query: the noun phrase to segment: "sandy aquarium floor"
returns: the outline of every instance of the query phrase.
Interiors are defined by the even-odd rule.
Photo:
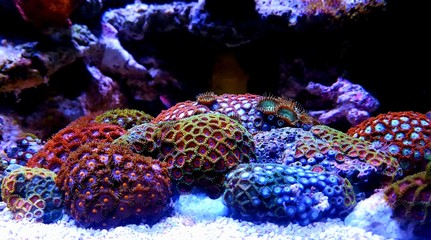
[[[371,239],[376,240],[390,239],[372,233],[357,227],[346,226],[340,219],[330,219],[326,222],[317,222],[304,227],[295,224],[279,225],[273,223],[257,224],[245,221],[240,221],[223,216],[222,210],[214,210],[223,208],[220,202],[215,202],[211,200],[204,200],[197,203],[197,198],[193,197],[184,200],[180,199],[175,205],[183,207],[175,207],[173,216],[164,218],[158,223],[152,226],[144,225],[129,225],[106,230],[85,229],[76,226],[74,220],[65,215],[61,221],[53,224],[34,223],[26,221],[17,221],[12,219],[12,214],[2,201],[0,205],[0,240],[11,240],[38,239],[61,239],[65,240],[72,239],[88,240],[105,239],[153,239],[157,240],[182,239],[218,240],[223,239],[256,239],[287,240],[291,239],[300,240],[328,240],[332,239],[361,240]],[[192,202],[194,204],[186,204]]]
[[[257,225],[247,222],[241,222],[225,217],[219,217],[212,221],[204,220],[200,221],[196,221],[189,217],[178,215],[170,217],[151,227],[147,225],[129,225],[108,230],[101,230],[85,229],[76,227],[73,221],[66,217],[58,223],[54,224],[31,223],[22,221],[20,222],[8,219],[9,214],[5,211],[1,212],[0,228],[1,234],[0,239],[69,239],[158,239],[162,240],[171,239],[201,239],[205,240],[216,239],[307,239],[372,239],[378,240],[387,238],[376,235],[359,228],[346,226],[339,220],[331,220],[325,223],[317,223],[304,227],[293,224],[281,227],[275,224],[265,224]]]

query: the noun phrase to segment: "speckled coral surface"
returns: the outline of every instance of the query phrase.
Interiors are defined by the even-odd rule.
[[[129,225],[108,230],[101,230],[85,229],[76,227],[73,220],[69,219],[67,216],[57,223],[51,224],[32,223],[23,221],[19,222],[11,220],[11,213],[7,208],[0,212],[0,231],[5,234],[0,237],[2,239],[63,239],[67,240],[72,239],[86,239],[90,240],[105,239],[152,239],[156,240],[176,239],[180,236],[184,239],[204,239],[208,240],[215,239],[281,239],[285,240],[320,239],[342,239],[383,240],[388,239],[356,227],[345,226],[341,220],[331,220],[325,223],[317,223],[304,227],[294,224],[286,226],[279,226],[275,224],[262,224],[258,225],[244,221],[241,222],[227,217],[219,217],[213,220],[195,220],[189,216],[183,215],[177,215],[167,218],[152,226],[144,225]]]

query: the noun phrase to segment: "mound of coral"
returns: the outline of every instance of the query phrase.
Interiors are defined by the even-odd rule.
[[[30,22],[34,24],[38,27],[59,26],[67,26],[72,25],[69,18],[72,13],[83,1],[81,0],[57,0],[53,1],[39,0],[25,1],[27,0],[13,0],[20,13],[23,19]]]
[[[6,156],[7,160],[6,161],[10,164],[18,164],[24,166],[26,166],[27,163],[33,156],[36,153],[42,148],[44,143],[37,137],[31,134],[22,134],[16,138],[15,144],[5,149]]]
[[[152,121],[152,123],[156,123],[169,121],[178,120],[196,115],[203,113],[208,113],[212,111],[207,107],[195,101],[191,101],[187,100],[189,101],[180,102],[169,108],[165,110],[162,110]]]
[[[107,123],[117,125],[127,130],[134,126],[149,122],[155,118],[150,115],[142,111],[137,110],[133,109],[114,109],[105,112],[97,116],[93,121],[100,123]]]
[[[110,228],[129,223],[152,223],[158,221],[164,212],[168,210],[172,195],[171,188],[171,182],[165,164],[151,158],[142,156],[125,147],[104,142],[93,141],[82,145],[70,155],[58,174],[56,182],[65,194],[65,202],[66,210],[82,227],[105,228]]]
[[[209,92],[198,95],[196,101],[181,102],[153,117],[141,111],[130,109],[115,109],[101,113],[97,112],[79,118],[58,132],[41,147],[29,136],[17,140],[17,146],[7,151],[10,158],[23,163],[29,158],[27,171],[53,171],[59,194],[64,194],[65,211],[84,227],[106,229],[131,223],[154,223],[161,219],[170,208],[173,194],[189,193],[197,189],[214,199],[221,196],[234,217],[252,221],[274,221],[280,223],[296,223],[303,225],[328,218],[345,217],[359,201],[373,193],[376,189],[388,186],[385,193],[394,210],[394,216],[417,219],[422,222],[428,222],[428,173],[419,173],[396,182],[403,175],[399,156],[427,159],[429,139],[429,120],[417,115],[415,119],[389,113],[385,117],[373,119],[372,123],[366,121],[347,134],[320,123],[307,114],[303,108],[294,100],[277,97],[246,94],[227,94],[219,95]],[[53,221],[60,216],[57,210],[40,211],[37,207],[46,207],[32,191],[19,201],[9,195],[15,190],[15,182],[21,187],[22,175],[10,175],[6,168],[8,164],[2,164],[4,178],[2,188],[8,201],[15,210],[17,219],[27,218],[45,222]],[[407,150],[396,152],[394,146],[400,142],[411,147],[412,154],[405,154]],[[393,138],[386,133],[382,139],[380,134],[386,130],[387,118],[391,118]],[[37,177],[30,184],[46,184]],[[400,138],[408,135],[411,141]],[[52,176],[49,183],[55,183]]]
[[[53,171],[58,174],[62,165],[67,159],[69,154],[86,142],[100,141],[111,142],[126,132],[126,130],[117,125],[102,123],[90,123],[86,124],[76,123],[71,123],[57,133],[50,139],[46,143],[37,153],[33,155],[27,163],[27,167],[42,167]],[[82,120],[80,118],[76,121]]]
[[[349,181],[335,174],[314,172],[300,167],[295,167],[278,164],[253,164],[242,164],[236,169],[229,173],[225,182],[226,188],[223,197],[224,202],[232,211],[234,216],[253,221],[274,221],[279,223],[286,222],[290,222],[297,223],[304,226],[327,217],[344,217],[353,209],[356,204],[355,194]]]
[[[196,102],[191,101],[181,102],[160,113],[153,121],[155,123],[166,121],[183,119],[197,114],[214,112],[223,114],[229,116],[238,120],[251,134],[255,134],[259,131],[266,131],[275,128],[280,128],[286,126],[308,128],[319,123],[318,121],[309,115],[307,113],[299,103],[292,99],[287,99],[279,97],[262,96],[253,94],[226,94],[218,95],[212,92],[207,92],[198,95]]]
[[[51,223],[61,219],[63,215],[63,194],[55,183],[56,174],[49,170],[42,168],[31,168],[19,166],[17,168],[6,175],[2,182],[1,191],[1,195],[8,208],[12,211],[15,220],[25,219],[36,222]]]
[[[342,132],[324,125],[319,125],[312,128],[311,131],[314,135],[329,142],[337,151],[345,153],[348,157],[357,158],[362,162],[366,162],[381,171],[383,175],[387,177],[389,182],[397,178],[402,174],[398,161],[386,152],[376,148],[374,145],[369,142],[356,139]],[[334,156],[338,162],[344,162],[344,157],[338,156]]]
[[[160,160],[168,164],[169,174],[173,181],[176,188],[179,192],[189,192],[195,187],[203,189],[210,197],[215,198],[219,197],[222,193],[223,189],[223,183],[226,173],[241,163],[246,163],[254,158],[254,144],[252,135],[238,122],[225,115],[217,113],[207,113],[193,116],[175,121],[162,122],[157,124],[142,124],[129,129],[127,133],[113,142],[129,146],[136,152],[146,156],[151,156]]]
[[[380,145],[398,160],[403,170],[404,175],[407,176],[419,172],[424,171],[427,163],[431,161],[431,121],[425,114],[409,111],[402,112],[392,112],[380,114],[378,116],[367,119],[360,124],[349,129],[347,133],[351,136],[373,142]]]

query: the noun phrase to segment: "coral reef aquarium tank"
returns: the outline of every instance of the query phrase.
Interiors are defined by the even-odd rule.
[[[431,94],[425,52],[429,52],[429,44],[425,40],[425,8],[420,1],[380,0],[182,0],[0,0],[0,239],[310,239],[335,239],[412,240],[431,239]]]

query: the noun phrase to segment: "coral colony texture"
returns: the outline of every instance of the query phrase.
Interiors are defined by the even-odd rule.
[[[88,124],[71,124],[70,126],[66,127],[57,133],[50,139],[47,142],[41,150],[31,157],[27,164],[30,167],[42,167],[53,171],[58,174],[62,165],[66,160],[69,154],[86,142],[100,141],[111,142],[115,139],[124,134],[126,130],[116,125],[103,123],[90,123]]]
[[[381,148],[385,148],[387,152],[395,157],[401,165],[405,176],[419,172],[424,171],[427,163],[431,161],[431,121],[425,114],[409,111],[402,112],[391,112],[377,115],[379,116],[369,118],[358,125],[349,129],[347,133],[352,136],[382,145]]]
[[[277,164],[241,164],[233,171],[227,175],[226,184],[226,190],[223,195],[223,199],[226,205],[232,209],[234,216],[244,219],[264,221],[289,222],[297,223],[304,226],[327,217],[342,217],[348,214],[354,207],[356,203],[356,199],[351,185],[349,181],[337,175],[324,172],[314,172],[300,167]]]
[[[208,107],[213,111],[219,112],[231,116],[235,117],[253,134],[261,130],[265,131],[274,128],[278,128],[287,126],[298,127],[308,127],[316,124],[319,122],[308,115],[299,103],[292,99],[286,99],[279,97],[267,97],[250,94],[224,94],[219,96],[210,92],[208,93],[204,93],[197,96],[197,101],[202,104]]]
[[[202,105],[197,102],[188,100],[189,101],[180,102],[169,108],[165,110],[163,110],[150,122],[154,123],[165,122],[167,121],[178,120],[196,115],[203,113],[208,113],[212,111],[209,108],[204,105]]]
[[[175,121],[153,124],[151,123],[139,125],[129,129],[127,133],[114,141],[116,143],[128,146],[134,151],[145,156],[151,156],[167,163],[170,176],[174,184],[176,190],[180,192],[190,192],[195,187],[200,188],[212,198],[218,198],[222,193],[226,173],[234,168],[239,164],[248,162],[255,157],[253,137],[239,122],[225,115],[217,113],[204,113]]]
[[[31,224],[56,224],[70,218],[69,224],[102,234],[107,229],[139,225],[147,230],[171,217],[182,222],[160,227],[165,235],[176,225],[199,226],[202,222],[182,216],[181,205],[195,206],[179,199],[188,195],[216,202],[223,206],[220,216],[243,226],[271,222],[278,228],[289,226],[299,234],[336,219],[341,222],[360,205],[380,193],[384,206],[369,206],[377,212],[385,206],[402,230],[431,225],[431,109],[407,105],[425,94],[428,101],[429,89],[417,90],[418,65],[412,70],[394,60],[375,54],[392,52],[394,48],[375,43],[397,42],[396,35],[411,35],[398,27],[402,21],[419,22],[403,9],[401,13],[386,13],[406,4],[380,0],[201,0],[197,1],[39,0],[9,0],[0,4],[0,41],[0,215]],[[402,106],[389,105],[401,95],[393,82],[394,70],[408,72],[408,84],[402,85]],[[266,233],[277,231],[254,230],[253,240]],[[373,37],[371,41],[363,36],[368,30]],[[377,229],[382,223],[370,221]],[[18,28],[8,26],[8,22],[16,23]],[[295,225],[308,226],[297,231]],[[299,237],[286,234],[280,238]],[[400,14],[402,20],[392,19]]]
[[[376,111],[380,105],[378,100],[364,89],[363,87],[357,84],[353,84],[347,80],[342,78],[338,78],[337,81],[330,86],[325,86],[319,83],[309,82],[305,89],[311,94],[320,96],[324,100],[328,100],[334,103],[333,109],[317,111],[310,111],[310,115],[318,119],[323,124],[328,124],[334,122],[343,117],[353,126],[357,125],[370,117],[372,112]]]
[[[108,123],[112,124],[117,125],[127,130],[134,126],[138,125],[152,121],[154,117],[144,112],[132,109],[115,109],[106,112],[97,116],[93,121],[100,123]]]
[[[399,168],[399,164],[396,159],[390,156],[387,152],[376,150],[373,145],[366,141],[362,141],[358,139],[351,137],[346,134],[342,132],[323,125],[318,126],[314,127],[310,130],[314,135],[330,142],[335,149],[344,153],[348,156],[354,158],[358,158],[361,162],[365,162],[376,168],[380,171],[392,181],[393,180],[401,175],[401,169]],[[342,162],[345,160],[340,156],[335,156],[335,158],[338,162]]]
[[[38,27],[43,27],[56,25],[59,26],[67,26],[71,24],[69,17],[72,13],[79,5],[83,0],[56,0],[52,1],[36,0],[28,1],[30,0],[13,0],[17,7],[24,20],[31,22]]]
[[[308,128],[318,123],[318,121],[309,115],[298,102],[292,99],[286,99],[279,97],[269,97],[251,94],[227,94],[217,95],[212,92],[205,92],[197,96],[196,102],[188,101],[178,103],[166,110],[163,110],[152,122],[156,123],[162,121],[177,120],[197,114],[211,112],[215,112],[227,115],[238,120],[252,135],[260,131],[266,131],[275,128],[281,128],[286,126]]]
[[[389,186],[384,190],[385,198],[392,208],[394,217],[402,221],[411,221],[418,222],[421,224],[429,223],[431,220],[431,180],[431,163],[429,163],[424,171],[405,177],[405,178],[394,183]]]
[[[44,143],[38,138],[34,135],[30,134],[23,134],[16,139],[16,143],[12,146],[5,149],[6,157],[6,161],[10,164],[18,164],[24,166],[26,166],[27,163],[33,156],[36,153],[42,148]]]
[[[349,180],[353,186],[359,199],[370,196],[376,188],[379,188],[388,183],[390,183],[401,174],[401,170],[396,159],[386,153],[373,148],[372,143],[351,137],[339,131],[323,125],[315,125],[308,132],[302,129],[292,128],[284,128],[276,129],[266,132],[260,132],[254,136],[256,148],[257,163],[276,163],[291,166],[300,166],[315,172],[327,172],[339,175]]]
[[[166,166],[167,165],[149,157],[145,157],[133,152],[127,147],[99,141],[92,141],[81,146],[68,156],[67,161],[62,167],[56,180],[57,184],[65,194],[65,204],[67,212],[83,227],[104,228],[109,228],[129,223],[152,222],[159,220],[163,212],[168,209],[171,196],[171,183]]]
[[[49,170],[42,168],[37,168],[19,167],[9,173],[8,173],[2,182],[1,195],[3,200],[13,213],[14,219],[19,220],[24,219],[36,221],[36,222],[51,223],[55,222],[61,218],[63,214],[63,194],[55,183],[56,174]]]

